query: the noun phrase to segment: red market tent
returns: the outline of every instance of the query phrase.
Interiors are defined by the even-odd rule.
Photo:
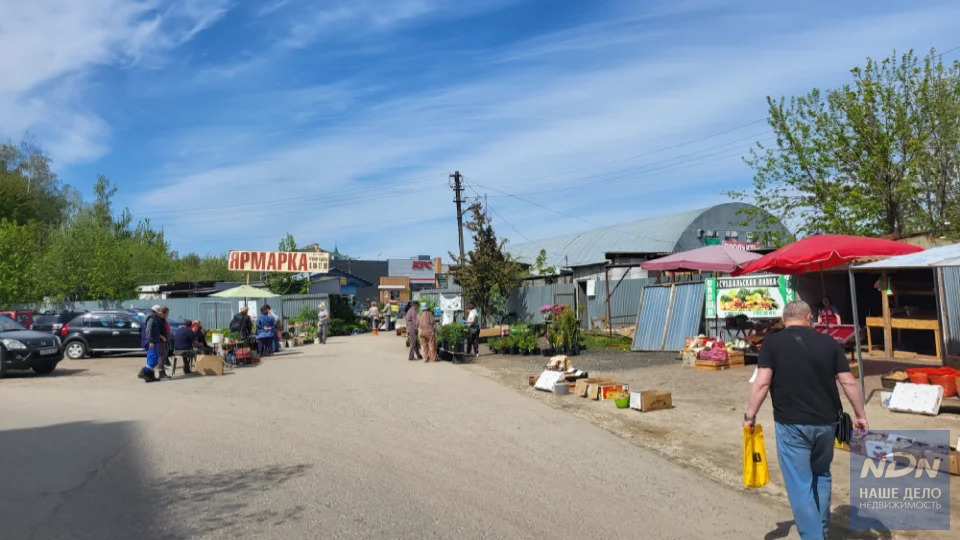
[[[714,245],[695,249],[644,262],[640,267],[645,270],[672,271],[689,270],[723,272],[729,273],[745,266],[752,261],[761,258],[759,254],[740,249],[727,245]]]
[[[734,276],[763,271],[775,273],[793,275],[819,271],[826,269],[865,259],[881,259],[923,251],[923,248],[900,242],[875,238],[841,235],[818,235],[805,238],[774,251],[750,263],[745,267],[734,272]],[[856,303],[852,304],[855,343],[861,393],[865,391],[859,324]],[[855,285],[852,271],[848,270],[851,292],[851,298],[855,298]]]
[[[772,273],[796,275],[843,265],[857,260],[904,255],[922,251],[922,248],[901,242],[875,238],[841,235],[818,235],[802,239],[759,258],[732,273],[735,276],[763,271]]]

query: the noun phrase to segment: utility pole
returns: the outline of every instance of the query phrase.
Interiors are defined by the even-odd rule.
[[[456,170],[450,177],[453,179],[451,186],[454,190],[455,194],[455,200],[457,212],[458,233],[459,243],[459,251],[460,259],[458,262],[459,266],[465,264],[465,256],[463,232],[463,223],[462,202],[463,204],[462,193],[463,189],[462,182],[462,175]]]

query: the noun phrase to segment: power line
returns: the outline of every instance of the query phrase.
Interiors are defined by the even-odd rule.
[[[662,152],[679,148],[693,144],[748,127],[766,121],[765,117],[748,123],[702,137],[673,145],[642,153],[614,160],[585,167],[542,176],[518,180],[515,182],[526,182],[555,177],[576,172],[598,168],[617,163],[651,155]]]
[[[542,249],[536,241],[532,240],[523,233],[516,227],[511,223],[504,217],[494,208],[485,201],[485,206],[519,235],[528,242],[533,244],[537,244]],[[468,183],[467,182],[467,186],[476,194],[478,198],[482,197],[478,191],[474,188],[472,184]]]
[[[366,222],[358,224],[335,227],[315,229],[308,231],[298,231],[288,232],[294,236],[314,234],[321,234],[325,232],[369,227],[383,225],[387,225],[418,222],[441,217],[448,216],[447,212],[435,213],[437,214],[422,215],[412,218],[375,222]],[[248,236],[242,237],[246,239],[279,238],[275,233],[270,235]],[[210,239],[202,240],[203,243],[211,243],[222,242],[235,239],[231,236],[230,238]]]
[[[548,182],[561,184],[581,180],[598,179],[590,182],[584,182],[565,188],[553,188],[540,191],[525,192],[525,194],[547,193],[557,191],[565,191],[578,188],[636,178],[648,175],[653,172],[669,172],[676,169],[668,169],[671,167],[701,160],[730,152],[729,148],[710,153],[703,153],[712,150],[719,149],[741,141],[739,140],[698,151],[672,157],[631,168],[614,171],[600,175],[569,179],[558,182]],[[747,145],[737,147],[732,154],[725,155],[724,159],[741,155],[745,151],[750,149],[757,143],[767,142],[774,139],[774,137],[753,141]],[[624,173],[610,178],[603,177],[619,173]],[[647,168],[658,164],[664,164],[658,167]],[[700,162],[706,163],[714,160]]]
[[[744,150],[749,149],[752,145],[735,149],[731,154],[730,149],[694,157],[690,159],[681,160],[675,163],[668,163],[659,167],[625,174],[621,176],[593,181],[566,187],[559,187],[535,191],[520,192],[521,195],[530,195],[561,192],[584,188],[584,187],[627,180],[633,180],[657,173],[662,174],[686,169],[743,155]],[[756,142],[764,142],[774,139],[772,137]]]
[[[339,195],[332,195],[326,194],[320,195],[287,197],[276,199],[269,199],[256,203],[230,205],[220,210],[210,212],[209,205],[202,208],[180,207],[175,208],[178,214],[186,214],[198,216],[216,216],[226,213],[234,214],[240,212],[276,208],[285,208],[301,206],[318,200],[346,202],[360,201],[368,198],[371,190],[375,193],[383,192],[392,194],[397,193],[392,190],[392,186],[406,186],[411,189],[422,187],[424,183],[416,184],[411,184],[423,180],[429,180],[446,176],[445,173],[424,177],[383,183],[370,187],[364,194],[346,193]],[[130,214],[134,218],[149,218],[146,214],[142,213]],[[177,219],[176,221],[182,223],[192,222],[199,223],[195,221]]]

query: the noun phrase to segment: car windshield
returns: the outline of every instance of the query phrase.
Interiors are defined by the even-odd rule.
[[[13,331],[17,331],[26,330],[23,326],[6,316],[0,315],[0,332]]]
[[[58,315],[44,314],[46,315],[38,315],[35,319],[35,324],[49,324],[58,322],[60,316]]]

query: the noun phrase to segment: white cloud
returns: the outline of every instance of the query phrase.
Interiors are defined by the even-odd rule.
[[[391,241],[365,231],[328,238],[324,227],[358,224],[415,209],[452,212],[451,193],[442,178],[415,182],[420,191],[405,191],[382,183],[458,169],[473,181],[515,193],[567,187],[620,176],[624,179],[572,191],[530,195],[535,202],[597,223],[609,224],[725,200],[721,191],[743,185],[750,172],[732,152],[747,145],[734,140],[762,131],[763,124],[678,149],[569,175],[564,172],[682,142],[765,117],[764,96],[802,93],[814,86],[833,85],[847,79],[846,70],[868,55],[881,56],[912,45],[925,49],[933,35],[949,35],[958,9],[944,8],[838,20],[829,25],[785,31],[757,32],[761,17],[699,21],[706,31],[696,42],[673,39],[669,25],[645,33],[619,22],[595,23],[496,51],[481,51],[463,61],[476,65],[476,77],[436,89],[407,92],[383,100],[343,98],[358,89],[351,85],[335,92],[323,87],[320,95],[339,95],[308,108],[321,116],[339,106],[343,120],[321,123],[315,131],[299,132],[295,141],[242,149],[229,167],[204,167],[202,162],[191,162],[191,172],[163,181],[169,187],[149,194],[134,205],[143,212],[154,204],[167,204],[179,181],[202,200],[217,201],[223,211],[209,205],[195,217],[211,238],[231,236],[238,214],[251,229],[276,228],[276,223],[295,223],[297,229],[317,232],[304,240],[328,243],[342,237],[357,243],[344,250],[374,256],[383,244],[422,244],[416,252],[444,253],[456,241],[451,227],[417,228],[390,227]],[[528,236],[535,238],[590,228],[586,224],[507,197],[491,198],[494,208]],[[260,99],[272,118],[282,118],[285,101],[276,95]],[[170,238],[189,243],[191,223],[171,223]],[[328,9],[326,16],[338,20],[355,16],[360,7]],[[257,203],[303,194],[299,201],[256,209]],[[401,11],[384,19],[398,25],[407,20]],[[517,243],[523,240],[503,224],[501,233]],[[270,124],[275,129],[299,124],[287,118]],[[305,44],[319,35],[307,32],[296,42]],[[323,207],[325,200],[352,204]],[[414,2],[407,7],[415,12],[425,4]],[[677,158],[652,170],[659,160]],[[288,105],[286,114],[305,107]],[[545,180],[522,180],[555,174]],[[242,130],[243,123],[223,129]]]
[[[52,153],[56,161],[66,163],[91,160],[103,155],[108,149],[109,126],[84,103],[86,76],[99,66],[131,66],[146,58],[153,58],[190,39],[221,17],[229,6],[227,0],[187,0],[179,2],[161,12],[161,0],[35,0],[28,2],[0,2],[0,99],[0,109],[3,113],[0,136],[18,138],[28,131],[37,136]]]
[[[260,9],[255,12],[255,17],[264,17],[269,15],[285,7],[294,0],[277,0],[277,1],[263,5]]]

